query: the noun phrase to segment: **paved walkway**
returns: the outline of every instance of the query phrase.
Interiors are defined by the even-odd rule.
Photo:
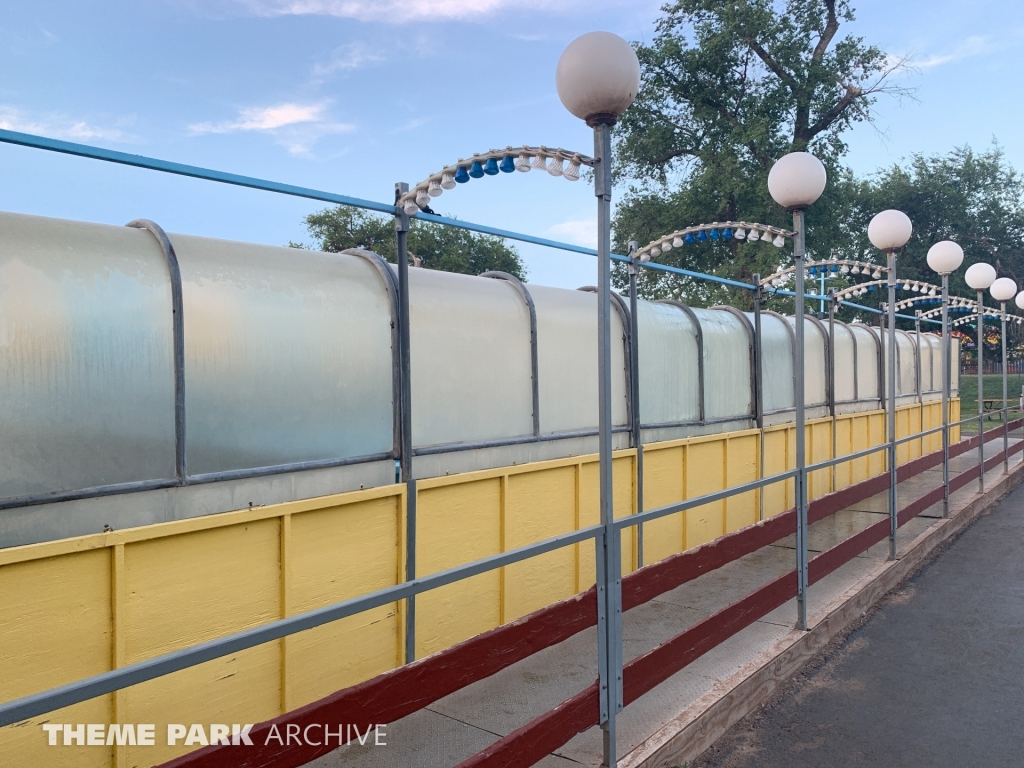
[[[885,598],[867,622],[820,656],[764,709],[736,725],[718,744],[694,763],[702,768],[795,768],[824,766],[985,767],[1024,765],[1024,566],[1021,554],[1024,543],[1024,489],[1020,487],[980,519],[901,588]]]
[[[596,679],[596,630],[591,628],[556,646],[544,650],[388,726],[387,747],[348,745],[307,764],[316,768],[387,768],[398,765],[420,768],[450,768],[581,691]],[[618,754],[632,764],[638,757],[629,755],[651,734],[683,713],[687,708],[791,634],[796,614],[795,600],[776,609],[708,653],[627,707],[618,718]],[[692,581],[624,614],[624,657],[627,661],[649,650],[795,566],[795,552],[791,536]],[[879,494],[814,524],[809,533],[811,557],[885,517],[887,494]],[[888,545],[884,540],[810,588],[808,614],[814,617],[887,560]],[[571,768],[578,765],[599,766],[602,759],[601,732],[594,726],[536,765],[546,768]],[[901,508],[942,483],[941,466],[899,484]],[[901,528],[898,539],[901,550],[941,516],[941,502]],[[899,644],[891,650],[911,669],[928,639]],[[978,492],[978,482],[973,482],[953,495],[951,507],[962,505]],[[975,452],[953,459],[951,474],[977,465]],[[963,606],[957,601],[933,622],[957,622]],[[808,765],[846,764],[807,752]],[[1000,481],[1003,465],[985,475],[989,485]],[[879,724],[890,715],[877,711],[864,717]],[[1011,470],[1021,462],[1021,453],[1011,459]],[[1021,743],[1023,730],[1013,728],[1014,737]],[[818,733],[799,742],[816,743]],[[1017,535],[1003,547],[1016,546]],[[785,765],[795,765],[787,751]],[[994,455],[994,441],[986,453]],[[982,760],[963,764],[984,765]],[[908,673],[898,679],[910,681]]]

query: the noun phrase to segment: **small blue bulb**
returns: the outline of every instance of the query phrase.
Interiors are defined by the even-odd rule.
[[[877,286],[873,285],[872,285],[868,287],[869,292],[873,292],[876,290]]]
[[[688,244],[692,244],[696,241],[693,233],[687,233],[684,238],[684,243]]]
[[[469,171],[469,175],[473,178],[482,178],[484,174],[484,170],[483,167],[479,161],[474,161],[471,166]]]
[[[815,277],[818,273],[817,267],[813,266],[812,265],[809,269],[809,274]]]
[[[718,228],[713,228],[710,232],[710,239],[715,240],[720,240],[720,235]]]
[[[454,180],[458,183],[465,183],[469,181],[470,177],[465,166],[459,165],[454,176]]]
[[[722,234],[722,240],[728,240],[732,239],[733,235],[733,230],[727,227],[723,229]]]
[[[697,240],[704,243],[708,238],[706,231],[700,230],[697,235]]]
[[[838,273],[839,271],[839,266],[836,264],[832,264],[830,267],[830,271],[834,273]]]
[[[498,174],[499,170],[497,161],[493,158],[489,158],[486,162],[483,168],[483,172],[487,175],[493,176]]]
[[[505,173],[510,173],[515,171],[514,161],[511,155],[506,154],[503,157],[499,165],[500,170]]]

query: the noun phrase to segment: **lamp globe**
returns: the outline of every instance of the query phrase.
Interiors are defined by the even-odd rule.
[[[934,244],[930,248],[927,255],[927,262],[930,268],[941,275],[950,274],[960,267],[964,258],[963,250],[956,242],[945,240]]]
[[[1017,292],[1017,285],[1013,279],[1006,277],[995,279],[990,288],[990,294],[997,302],[1006,302],[1013,298]]]
[[[788,210],[802,210],[813,204],[823,192],[827,181],[826,169],[820,160],[810,153],[802,152],[793,152],[782,157],[772,166],[768,178],[768,186],[770,194],[779,205]]]
[[[894,251],[904,246],[910,238],[913,229],[911,221],[906,214],[898,210],[891,209],[880,212],[873,217],[868,227],[868,238],[876,248],[886,252]]]
[[[969,286],[976,291],[983,291],[987,289],[995,282],[997,275],[995,269],[990,265],[984,262],[980,262],[969,266],[964,275],[965,280]]]
[[[640,68],[636,54],[626,41],[613,33],[597,31],[585,34],[572,41],[563,52],[557,64],[555,76],[557,92],[563,104],[570,113],[592,125],[603,123],[613,124],[620,114],[632,104],[638,92],[640,81]]]

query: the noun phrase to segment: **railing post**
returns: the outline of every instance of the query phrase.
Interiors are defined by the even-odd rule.
[[[1004,442],[1004,472],[1009,473],[1008,434],[1008,397],[1007,364],[1006,323],[1006,302],[1000,302],[1001,326],[1001,357],[1002,379],[1002,389],[1003,403],[1002,407]]]
[[[805,448],[804,295],[805,218],[803,209],[793,212],[794,225],[795,303],[794,379],[796,468],[795,487],[797,523],[796,532],[796,559],[798,580],[797,617],[796,628],[807,631],[807,597],[808,581],[806,463]]]
[[[897,557],[896,539],[898,524],[898,484],[896,430],[896,399],[897,369],[895,315],[895,251],[890,249],[887,253],[888,271],[887,285],[888,291],[887,322],[888,347],[887,351],[888,365],[887,375],[888,387],[887,397],[888,401],[888,449],[890,482],[888,498],[888,507],[890,522],[889,549],[889,559],[894,561]]]
[[[630,384],[632,435],[633,446],[636,451],[636,475],[637,515],[643,511],[643,449],[640,412],[639,381],[639,353],[637,281],[640,261],[636,254],[638,250],[638,241],[629,241],[630,264],[628,265],[630,304]],[[642,522],[636,526],[637,546],[637,568],[644,566],[644,527]]]
[[[764,478],[764,428],[762,352],[761,345],[762,341],[761,316],[762,288],[760,274],[753,274],[753,283],[755,287],[753,292],[754,344],[753,364],[754,368],[754,401],[756,424],[759,431],[759,478]],[[758,491],[759,507],[758,514],[760,520],[764,520],[764,487]]]
[[[614,524],[612,457],[611,333],[610,323],[611,305],[611,147],[610,124],[598,121],[593,127],[595,142],[595,193],[598,203],[598,286],[599,438],[599,483],[600,517],[604,530],[599,551],[597,580],[599,611],[598,643],[599,659],[600,718],[603,734],[605,768],[616,768],[616,715],[622,709],[621,578],[620,535]]]
[[[408,234],[410,226],[409,217],[398,203],[401,196],[408,192],[408,183],[396,183],[395,188],[395,224],[397,243],[397,269],[399,288],[399,321],[402,436],[400,461],[401,481],[406,484],[406,550],[405,579],[409,581],[416,578],[416,507],[417,503],[416,484],[412,476],[411,364],[409,271],[408,262]],[[406,598],[406,620],[404,644],[404,656],[407,664],[415,660],[415,640],[416,606],[415,594]]]
[[[945,272],[942,276],[942,287],[941,324],[942,336],[941,346],[942,364],[942,419],[943,459],[943,485],[944,489],[943,508],[943,518],[949,518],[949,495],[950,491],[949,478],[949,412],[951,392],[951,357],[950,336],[948,316],[948,288],[949,276]]]
[[[977,308],[978,312],[977,331],[977,395],[978,429],[979,445],[978,449],[979,465],[979,491],[984,492],[984,475],[985,471],[984,460],[984,422],[983,357],[984,332],[983,328],[984,316],[984,291],[977,291]]]

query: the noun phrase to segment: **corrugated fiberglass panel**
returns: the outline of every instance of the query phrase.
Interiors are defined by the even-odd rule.
[[[877,400],[879,396],[878,383],[878,361],[879,349],[877,337],[873,330],[862,324],[849,324],[849,328],[855,339],[857,346],[858,401]]]
[[[697,332],[689,316],[676,306],[638,300],[640,416],[643,424],[661,424],[683,422],[695,422],[699,420],[699,380]]]
[[[707,420],[731,417],[750,417],[753,411],[750,358],[750,337],[744,323],[734,315],[723,310],[694,309],[703,332],[705,375],[705,416]]]
[[[763,407],[765,414],[794,407],[793,356],[793,341],[791,329],[783,318],[762,312],[761,319],[762,374],[763,382]]]
[[[596,429],[598,424],[597,296],[593,293],[540,286],[530,286],[538,317],[538,334],[540,406],[541,433],[549,433]],[[626,377],[622,322],[614,307],[611,314],[612,399],[612,418],[615,425],[627,425]]]
[[[521,436],[532,434],[532,405],[530,323],[527,305],[514,286],[506,281],[423,269],[410,269],[413,440],[415,447]]]
[[[391,451],[393,439],[392,403],[391,310],[384,280],[371,263],[354,256],[242,243],[183,235],[172,235],[183,278],[188,471],[190,475],[369,455]]]
[[[805,396],[807,405],[827,404],[827,358],[825,348],[825,336],[817,324],[809,319],[805,319],[804,334],[804,342]],[[787,321],[795,330],[795,318],[787,316]]]
[[[834,376],[835,398],[837,402],[853,401],[856,397],[855,384],[855,378],[856,372],[854,364],[855,342],[852,332],[844,324],[838,322],[834,324],[834,336],[833,340],[834,348],[833,358],[834,362]]]
[[[140,230],[5,213],[0,215],[0,433],[0,497],[10,497],[175,476],[174,391],[172,309],[169,273],[161,250],[151,234]]]

